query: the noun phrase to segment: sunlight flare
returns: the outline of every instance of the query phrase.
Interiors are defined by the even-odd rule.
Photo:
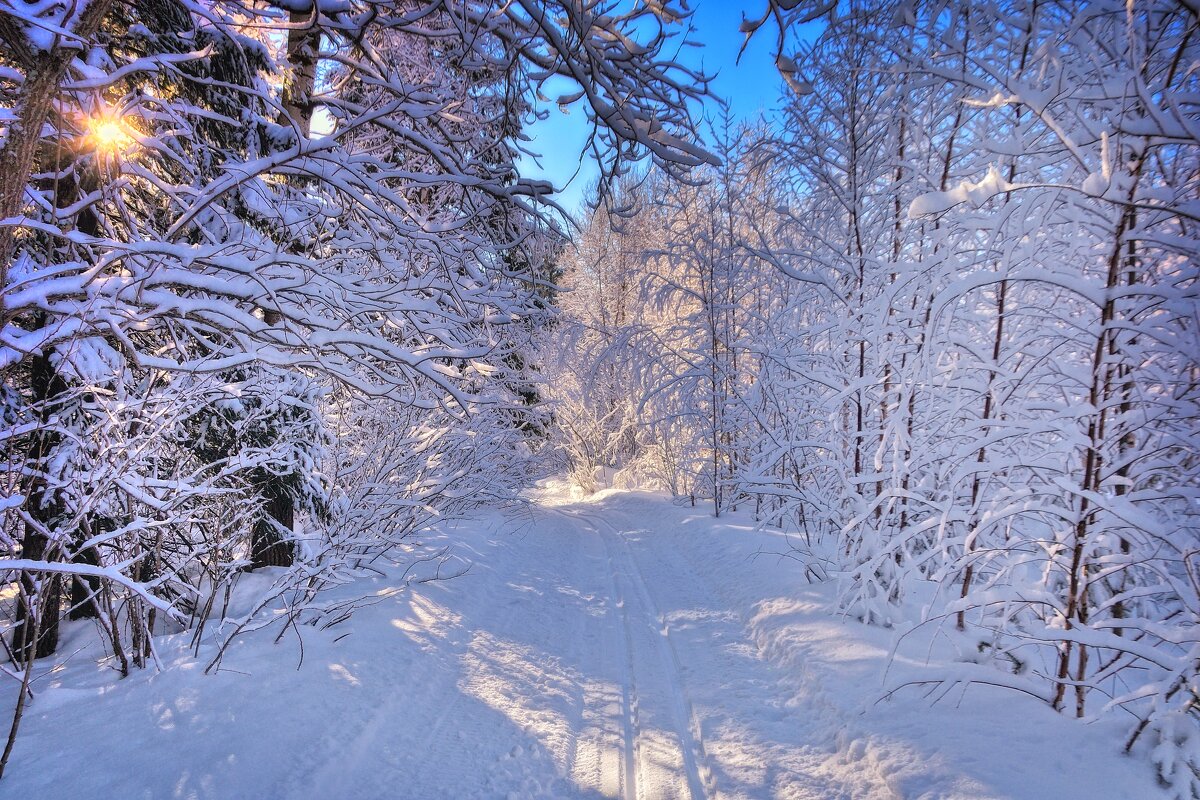
[[[88,138],[96,150],[112,153],[118,153],[132,143],[133,139],[126,124],[119,117],[107,114],[102,114],[88,119]]]

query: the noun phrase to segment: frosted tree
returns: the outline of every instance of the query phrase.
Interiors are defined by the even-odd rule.
[[[647,253],[654,240],[650,221],[654,214],[645,177],[633,173],[620,179],[608,192],[608,205],[601,203],[599,193],[572,246],[563,253],[557,320],[541,334],[543,378],[553,403],[555,427],[573,480],[586,492],[596,491],[598,470],[630,468],[642,453],[641,421],[638,408],[640,391],[634,364],[638,340],[646,324],[641,283]]]
[[[1130,744],[1151,727],[1163,742],[1154,751],[1165,778],[1184,796],[1196,790],[1195,726],[1191,702],[1181,693],[1195,664],[1189,635],[1160,628],[1184,625],[1194,593],[1189,560],[1195,541],[1195,521],[1188,501],[1195,487],[1194,424],[1195,325],[1186,292],[1195,279],[1194,221],[1184,198],[1194,191],[1197,142],[1192,125],[1197,109],[1182,98],[1192,79],[1182,65],[1195,49],[1195,17],[1177,6],[1152,4],[1142,8],[1098,7],[1080,15],[1051,5],[1035,7],[1005,31],[1007,47],[979,63],[979,72],[963,82],[989,113],[991,139],[1040,136],[1039,147],[1016,150],[1010,178],[996,176],[924,199],[918,209],[959,216],[961,205],[1004,194],[1028,209],[1023,218],[1040,218],[1040,252],[1018,251],[1006,260],[1008,284],[1032,285],[1043,312],[1037,334],[1054,344],[1054,370],[1043,389],[1019,414],[1043,429],[1040,439],[1063,457],[1026,481],[1037,497],[1017,535],[1042,552],[1045,601],[1029,609],[1031,620],[1015,620],[1023,634],[1054,646],[1045,669],[1052,704],[1083,716],[1093,693],[1119,705],[1154,696]],[[1012,241],[1031,232],[1016,219],[983,218]],[[1028,576],[989,564],[992,581],[1019,587]],[[1067,87],[1048,104],[1040,93],[1051,87]],[[993,274],[977,276],[977,283],[996,285]],[[997,26],[995,10],[989,9],[986,26]],[[1025,258],[1043,268],[1031,271]]]
[[[648,405],[655,425],[680,429],[664,436],[698,438],[704,445],[691,464],[693,493],[711,499],[715,515],[738,504],[737,477],[745,463],[749,429],[755,426],[745,402],[757,368],[751,349],[761,332],[762,276],[768,271],[754,253],[749,217],[762,211],[752,201],[763,200],[747,149],[748,132],[736,130],[727,115],[720,127],[712,131],[723,166],[706,172],[696,186],[668,180],[660,183],[656,197],[664,223],[664,244],[654,252],[643,286],[659,317],[654,332],[661,358],[646,371],[645,380],[652,391]]]
[[[261,611],[286,596],[293,615],[323,616],[313,599],[363,558],[389,550],[425,516],[397,510],[462,507],[463,482],[515,484],[514,465],[494,456],[513,441],[524,378],[512,357],[545,307],[551,233],[538,200],[547,188],[516,174],[518,147],[540,86],[554,74],[577,88],[560,102],[586,108],[610,176],[631,159],[651,156],[676,171],[713,159],[691,140],[688,102],[704,93],[703,81],[666,55],[687,13],[666,3],[620,11],[608,3],[517,2],[499,9],[473,2],[285,6],[162,1],[134,8],[101,1],[76,14],[60,5],[0,16],[3,193],[0,231],[6,478],[2,570],[20,585],[15,648],[28,681],[34,658],[53,652],[65,574],[77,581],[79,604],[92,604],[120,662],[153,660],[153,634],[172,626],[194,627],[197,643],[242,566],[275,564],[274,584],[255,607]],[[328,448],[329,432],[369,420],[397,426],[356,454]],[[353,529],[354,501],[381,495],[379,526]],[[222,641],[274,618],[253,616],[220,624]],[[414,442],[395,474],[411,475],[411,484],[385,479],[392,454]]]
[[[1194,219],[1184,198],[1195,189],[1195,107],[1187,100],[1196,21],[1185,9],[1165,4],[1078,8],[1048,3],[1016,8],[1007,5],[853,8],[798,67],[807,90],[798,110],[838,97],[823,116],[802,111],[789,120],[818,169],[806,172],[792,212],[805,218],[797,253],[780,253],[780,266],[804,284],[809,302],[856,316],[856,329],[831,335],[829,395],[792,394],[792,404],[839,409],[840,416],[814,417],[807,441],[816,453],[842,452],[842,470],[857,495],[830,527],[846,537],[847,600],[873,618],[895,620],[905,585],[932,579],[954,587],[929,615],[965,631],[964,659],[990,661],[1011,675],[979,678],[1005,683],[1082,717],[1100,703],[1138,716],[1130,747],[1156,731],[1153,758],[1182,797],[1195,792],[1195,719],[1186,686],[1195,664],[1191,638],[1193,510],[1184,498],[1194,493],[1194,304],[1187,292],[1195,279]],[[836,495],[839,484],[809,463],[810,481]],[[801,338],[807,370],[826,345]],[[850,144],[872,141],[875,159],[850,158]],[[855,131],[867,109],[880,111],[878,125]],[[877,87],[870,102],[856,102],[855,84]],[[879,19],[895,20],[896,34],[872,29]],[[815,226],[823,207],[834,224]]]

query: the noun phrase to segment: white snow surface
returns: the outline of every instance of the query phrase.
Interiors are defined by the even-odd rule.
[[[935,639],[907,636],[892,660],[893,633],[830,614],[832,587],[807,584],[783,534],[759,530],[739,514],[714,521],[704,509],[677,506],[657,494],[608,490],[583,501],[550,482],[535,493],[531,511],[487,516],[435,533],[428,543],[472,564],[465,575],[448,581],[402,582],[399,572],[358,584],[352,591],[377,594],[377,602],[327,632],[304,629],[304,660],[291,633],[275,646],[268,635],[240,640],[215,676],[186,653],[186,637],[160,637],[166,669],[119,680],[109,664],[89,660],[86,648],[39,678],[0,796],[31,798],[605,798],[1025,798],[1150,800],[1164,796],[1146,762],[1120,755],[1121,728],[1110,723],[1086,725],[1061,717],[1036,700],[1010,691],[977,686],[934,699],[913,688],[882,699],[888,688],[930,675],[928,662],[950,661]],[[89,623],[70,623],[64,653],[91,638]],[[7,713],[15,699],[11,680],[3,698]]]

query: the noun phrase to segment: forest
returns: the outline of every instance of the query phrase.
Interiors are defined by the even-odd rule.
[[[933,697],[973,684],[1044,706],[1076,727],[1099,726],[1174,799],[1200,798],[1200,7],[1192,0],[761,0],[744,4],[742,27],[710,34],[768,44],[783,93],[774,113],[738,120],[691,60],[693,0],[7,0],[0,4],[0,510],[0,677],[10,717],[0,769],[21,763],[21,725],[80,642],[116,677],[173,671],[182,652],[215,681],[240,643],[329,635],[376,600],[362,581],[454,563],[428,533],[485,512],[527,513],[536,483],[563,475],[578,499],[619,490],[659,492],[680,509],[780,533],[793,585],[828,587],[829,614],[899,636],[928,635],[957,654],[888,689]],[[559,112],[582,116],[599,176],[580,211],[557,202],[553,182],[529,176],[528,163],[560,144],[536,139],[537,122]],[[701,769],[690,761],[690,796],[723,796]],[[254,681],[295,667],[280,643]]]

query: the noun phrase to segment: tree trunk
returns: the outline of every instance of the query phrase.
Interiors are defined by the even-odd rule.
[[[294,531],[294,506],[292,500],[280,487],[272,486],[263,491],[265,503],[265,517],[256,522],[252,533],[251,548],[251,569],[272,566],[288,567],[294,563],[295,553],[294,543],[283,534],[280,529],[289,532]]]
[[[294,124],[301,137],[306,138],[310,135],[313,110],[312,95],[314,91],[320,40],[320,32],[316,24],[316,7],[311,7],[307,11],[290,11],[286,53],[292,69],[285,86],[282,99],[283,113],[280,120],[281,124]]]
[[[304,140],[310,135],[313,110],[312,95],[314,91],[320,40],[320,31],[316,24],[317,11],[315,5],[306,11],[290,11],[286,52],[293,71],[287,76],[282,101],[283,110],[279,123],[294,126],[299,136]],[[251,568],[293,565],[295,556],[293,543],[281,531],[292,532],[294,528],[294,506],[291,498],[277,481],[267,481],[261,492],[264,501],[266,518],[255,523],[251,540]],[[283,317],[277,309],[264,308],[264,321],[271,325],[279,324]]]
[[[69,613],[68,618],[72,620],[77,620],[98,617],[98,594],[101,588],[100,578],[93,576],[73,576],[70,581]],[[95,548],[87,548],[78,552],[72,559],[72,563],[96,566],[100,565],[99,555]]]
[[[46,533],[56,526],[63,510],[55,492],[51,491],[43,473],[49,454],[58,442],[58,436],[48,428],[53,412],[49,403],[64,394],[66,387],[51,363],[49,352],[42,352],[32,359],[30,379],[32,399],[39,412],[41,425],[34,435],[28,458],[35,472],[30,485],[25,506],[30,519],[25,528],[21,551],[22,558],[34,560],[53,560],[61,555]],[[59,575],[23,572],[20,577],[20,600],[17,605],[12,650],[19,661],[51,656],[57,648],[59,614],[61,602],[61,580]]]

